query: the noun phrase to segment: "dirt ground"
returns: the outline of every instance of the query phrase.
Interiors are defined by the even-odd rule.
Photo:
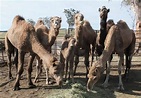
[[[8,80],[8,67],[4,64],[1,63],[0,66],[0,98],[73,98],[69,96],[65,97],[57,97],[57,95],[61,95],[68,91],[69,89],[73,89],[71,87],[71,85],[66,85],[64,84],[62,88],[58,88],[55,84],[53,85],[46,85],[45,82],[45,74],[44,70],[40,77],[40,81],[37,83],[34,84],[38,87],[31,89],[27,88],[26,69],[27,62],[25,60],[25,65],[21,80],[20,81],[21,86],[21,90],[17,91],[13,91],[12,89],[14,84],[16,75],[15,72],[15,66],[12,66],[12,72],[14,79],[10,80]],[[105,88],[102,87],[102,83],[104,82],[105,74],[105,73],[103,74],[101,78],[96,84],[94,87],[93,92],[97,92],[95,93],[92,93],[86,92],[88,94],[94,95],[93,96],[97,94],[99,97],[97,98],[141,98],[141,56],[134,56],[133,58],[132,65],[130,73],[130,77],[128,81],[125,81],[123,78],[123,82],[125,90],[123,91],[117,91],[118,81],[117,62],[117,56],[115,56],[111,63],[112,65],[110,78],[109,83],[110,84],[109,87]],[[80,62],[77,69],[77,73],[75,77],[75,83],[81,83],[86,89],[86,84],[85,73],[86,71],[83,62]],[[35,63],[33,66],[32,79],[34,79],[35,75]],[[95,98],[93,97],[81,97],[84,98]],[[84,59],[82,58],[81,58],[82,60]]]

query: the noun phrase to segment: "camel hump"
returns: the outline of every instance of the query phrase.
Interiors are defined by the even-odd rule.
[[[25,20],[22,16],[18,15],[16,15],[13,20],[13,24],[17,24],[20,20],[21,21]]]
[[[127,24],[124,20],[120,20],[117,22],[117,26],[121,27],[119,28],[123,28],[126,29],[124,28],[129,29],[128,25]]]

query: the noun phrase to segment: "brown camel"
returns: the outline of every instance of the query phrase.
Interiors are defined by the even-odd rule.
[[[103,8],[99,8],[100,16],[100,31],[97,38],[96,52],[96,53],[99,57],[101,55],[104,48],[104,43],[107,33],[107,28],[106,30],[107,21],[106,23],[108,15],[108,14],[110,11],[110,9],[108,9],[104,6],[101,7]]]
[[[73,71],[73,66],[74,58],[75,44],[75,40],[76,42],[75,38],[71,37],[70,35],[66,34],[64,39],[62,43],[62,46],[60,54],[60,62],[64,64],[66,68],[65,73],[65,81],[67,79],[68,67],[69,65],[69,79],[71,75],[72,82],[74,82]]]
[[[16,79],[13,90],[19,90],[20,88],[20,79],[22,72],[23,74],[24,58],[25,55],[28,51],[31,54],[29,64],[28,62],[27,73],[28,84],[30,88],[35,87],[31,79],[32,65],[35,55],[36,54],[42,59],[44,64],[47,66],[46,71],[46,73],[50,73],[58,82],[59,85],[62,81],[63,73],[63,65],[51,54],[47,51],[46,50],[40,42],[39,42],[34,28],[30,23],[26,22],[24,18],[18,15],[13,19],[13,20],[11,28],[10,28],[6,34],[5,39],[5,46],[7,54],[8,62],[8,66],[11,66],[11,51],[12,53],[14,48],[16,48],[18,51],[18,69]]]
[[[55,41],[58,34],[59,34],[59,30],[61,26],[61,21],[62,21],[60,17],[56,16],[52,17],[50,19],[50,29],[49,29],[44,25],[42,20],[38,20],[37,24],[35,25],[35,29],[37,36],[37,37],[39,40],[39,42],[43,45],[45,49],[51,53],[51,48]],[[38,56],[36,57],[37,59],[36,70],[36,74],[34,82],[37,82],[38,76],[40,75],[41,71],[41,64],[42,62]],[[48,84],[48,81],[46,81],[46,84]],[[43,65],[45,69],[46,66]]]
[[[126,56],[126,68],[127,68],[125,72],[129,72],[129,71],[131,64],[132,56],[134,52],[136,39],[133,30],[130,29],[126,23],[122,20],[120,20],[117,24],[112,26],[109,31],[105,40],[105,47],[102,53],[102,54],[99,59],[95,62],[93,64],[89,71],[88,78],[89,76],[89,79],[87,83],[87,89],[88,91],[92,89],[93,85],[98,81],[105,68],[106,64],[106,63],[110,57],[110,56],[114,50],[118,55],[119,57],[118,67],[119,79],[119,85],[118,89],[122,90],[124,89],[122,81],[121,72],[121,66],[123,62],[124,58],[124,52]],[[107,73],[105,81],[103,85],[105,86],[103,87],[107,87],[108,83],[109,76],[110,70],[110,66],[107,65],[106,72]]]
[[[75,33],[74,37],[76,38],[76,43],[75,58],[75,65],[74,74],[75,74],[77,66],[79,62],[79,52],[80,50],[84,50],[84,55],[85,59],[84,62],[86,66],[86,77],[87,77],[89,66],[89,55],[91,48],[90,50],[90,45],[92,45],[92,57],[91,64],[92,64],[94,53],[96,41],[97,34],[95,32],[88,21],[86,20],[84,20],[84,18],[83,14],[79,13],[78,12],[75,16]]]

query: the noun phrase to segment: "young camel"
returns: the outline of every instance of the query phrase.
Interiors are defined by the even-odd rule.
[[[29,52],[31,54],[30,58],[31,58],[28,64],[27,71],[28,72],[27,75],[29,89],[30,88],[36,87],[33,83],[31,79],[32,65],[34,58],[36,54],[42,59],[44,64],[47,66],[46,69],[46,74],[50,73],[56,80],[58,85],[59,84],[62,82],[63,72],[63,65],[51,54],[47,51],[46,50],[40,42],[38,41],[36,33],[34,28],[30,23],[26,22],[24,18],[18,15],[13,19],[13,20],[11,28],[10,28],[6,34],[5,39],[5,46],[7,54],[8,64],[8,66],[11,66],[11,50],[12,52],[15,47],[18,51],[18,69],[16,79],[13,90],[19,90],[20,88],[20,79],[22,72],[23,74],[24,57],[27,52]],[[59,74],[59,75],[57,74],[58,72]]]
[[[71,74],[72,83],[73,81],[74,83],[73,70],[73,66],[74,58],[75,44],[75,40],[76,42],[75,38],[73,38],[69,35],[65,35],[64,41],[62,42],[62,46],[60,54],[60,62],[64,64],[66,68],[65,73],[65,81],[67,79],[68,67],[68,63],[69,65],[69,79]]]
[[[79,13],[78,12],[75,16],[75,33],[74,37],[76,38],[76,43],[75,58],[75,65],[74,74],[75,74],[77,66],[79,62],[79,53],[80,49],[83,50],[84,50],[84,55],[85,59],[84,61],[86,68],[86,79],[87,77],[89,66],[89,53],[91,52],[90,45],[92,45],[92,57],[91,64],[92,66],[92,62],[93,60],[95,47],[97,34],[96,33],[93,29],[88,21],[84,20],[84,18],[83,14]]]
[[[87,90],[90,91],[95,83],[98,81],[105,68],[106,63],[110,57],[110,56],[114,50],[118,55],[119,57],[118,65],[119,81],[119,85],[118,89],[123,90],[124,90],[123,83],[122,84],[121,70],[121,66],[123,62],[124,58],[124,52],[126,56],[126,63],[127,71],[129,71],[131,64],[131,62],[135,47],[135,42],[136,40],[134,32],[128,26],[123,20],[120,20],[117,24],[112,26],[109,31],[106,38],[105,43],[105,47],[102,53],[102,54],[99,59],[95,62],[93,64],[89,71],[88,78],[89,76],[89,79],[87,83]],[[103,82],[104,87],[106,87],[108,86],[108,82],[110,70],[110,66],[107,65],[106,72],[106,78],[104,84]]]
[[[44,25],[42,20],[38,20],[37,24],[35,25],[36,35],[37,33],[37,38],[38,38],[40,43],[42,44],[47,51],[51,53],[51,48],[55,41],[58,34],[59,34],[59,30],[61,26],[61,21],[62,21],[60,17],[56,16],[52,17],[50,19],[50,29],[49,29]],[[42,64],[41,58],[40,60],[39,56],[36,56],[37,60],[36,69],[36,74],[34,82],[37,82],[38,78],[39,74],[40,75],[42,67],[41,63]],[[46,84],[48,84],[48,81],[46,81]],[[45,68],[45,67],[43,64],[44,68]]]

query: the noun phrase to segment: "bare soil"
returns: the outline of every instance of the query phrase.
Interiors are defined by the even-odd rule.
[[[54,84],[52,85],[46,85],[45,82],[45,74],[44,70],[40,77],[40,79],[38,83],[36,83],[34,84],[38,87],[31,89],[30,90],[27,86],[26,69],[27,61],[26,59],[25,64],[24,71],[21,78],[20,83],[21,90],[17,91],[12,91],[15,80],[16,75],[15,72],[15,67],[13,64],[12,69],[12,73],[14,78],[11,80],[8,79],[8,69],[7,65],[2,63],[2,61],[1,60],[0,67],[0,98],[74,98],[68,95],[67,97],[60,97],[63,95],[67,94],[72,88],[72,84],[70,83],[64,83],[63,87],[61,88],[60,88]],[[123,91],[119,91],[117,90],[118,82],[117,62],[118,59],[117,56],[114,56],[114,60],[113,58],[111,65],[112,63],[111,73],[109,83],[109,87],[105,88],[102,87],[102,83],[104,82],[105,77],[105,73],[103,74],[101,78],[96,84],[93,89],[93,92],[84,92],[88,95],[87,96],[79,97],[75,97],[78,98],[121,98],[141,98],[141,56],[134,56],[133,58],[132,65],[130,73],[130,78],[126,82],[123,78],[123,82],[125,90]],[[86,88],[86,83],[87,81],[85,77],[85,71],[86,73],[85,67],[83,62],[80,62],[77,69],[77,73],[75,77],[75,83],[79,83],[82,84],[83,87]],[[35,75],[35,62],[33,66],[32,79],[34,79]],[[81,61],[83,61],[83,59],[81,56]],[[28,60],[28,55],[26,57]],[[97,97],[94,96],[98,95],[97,96]],[[1,53],[0,55],[1,57]]]

